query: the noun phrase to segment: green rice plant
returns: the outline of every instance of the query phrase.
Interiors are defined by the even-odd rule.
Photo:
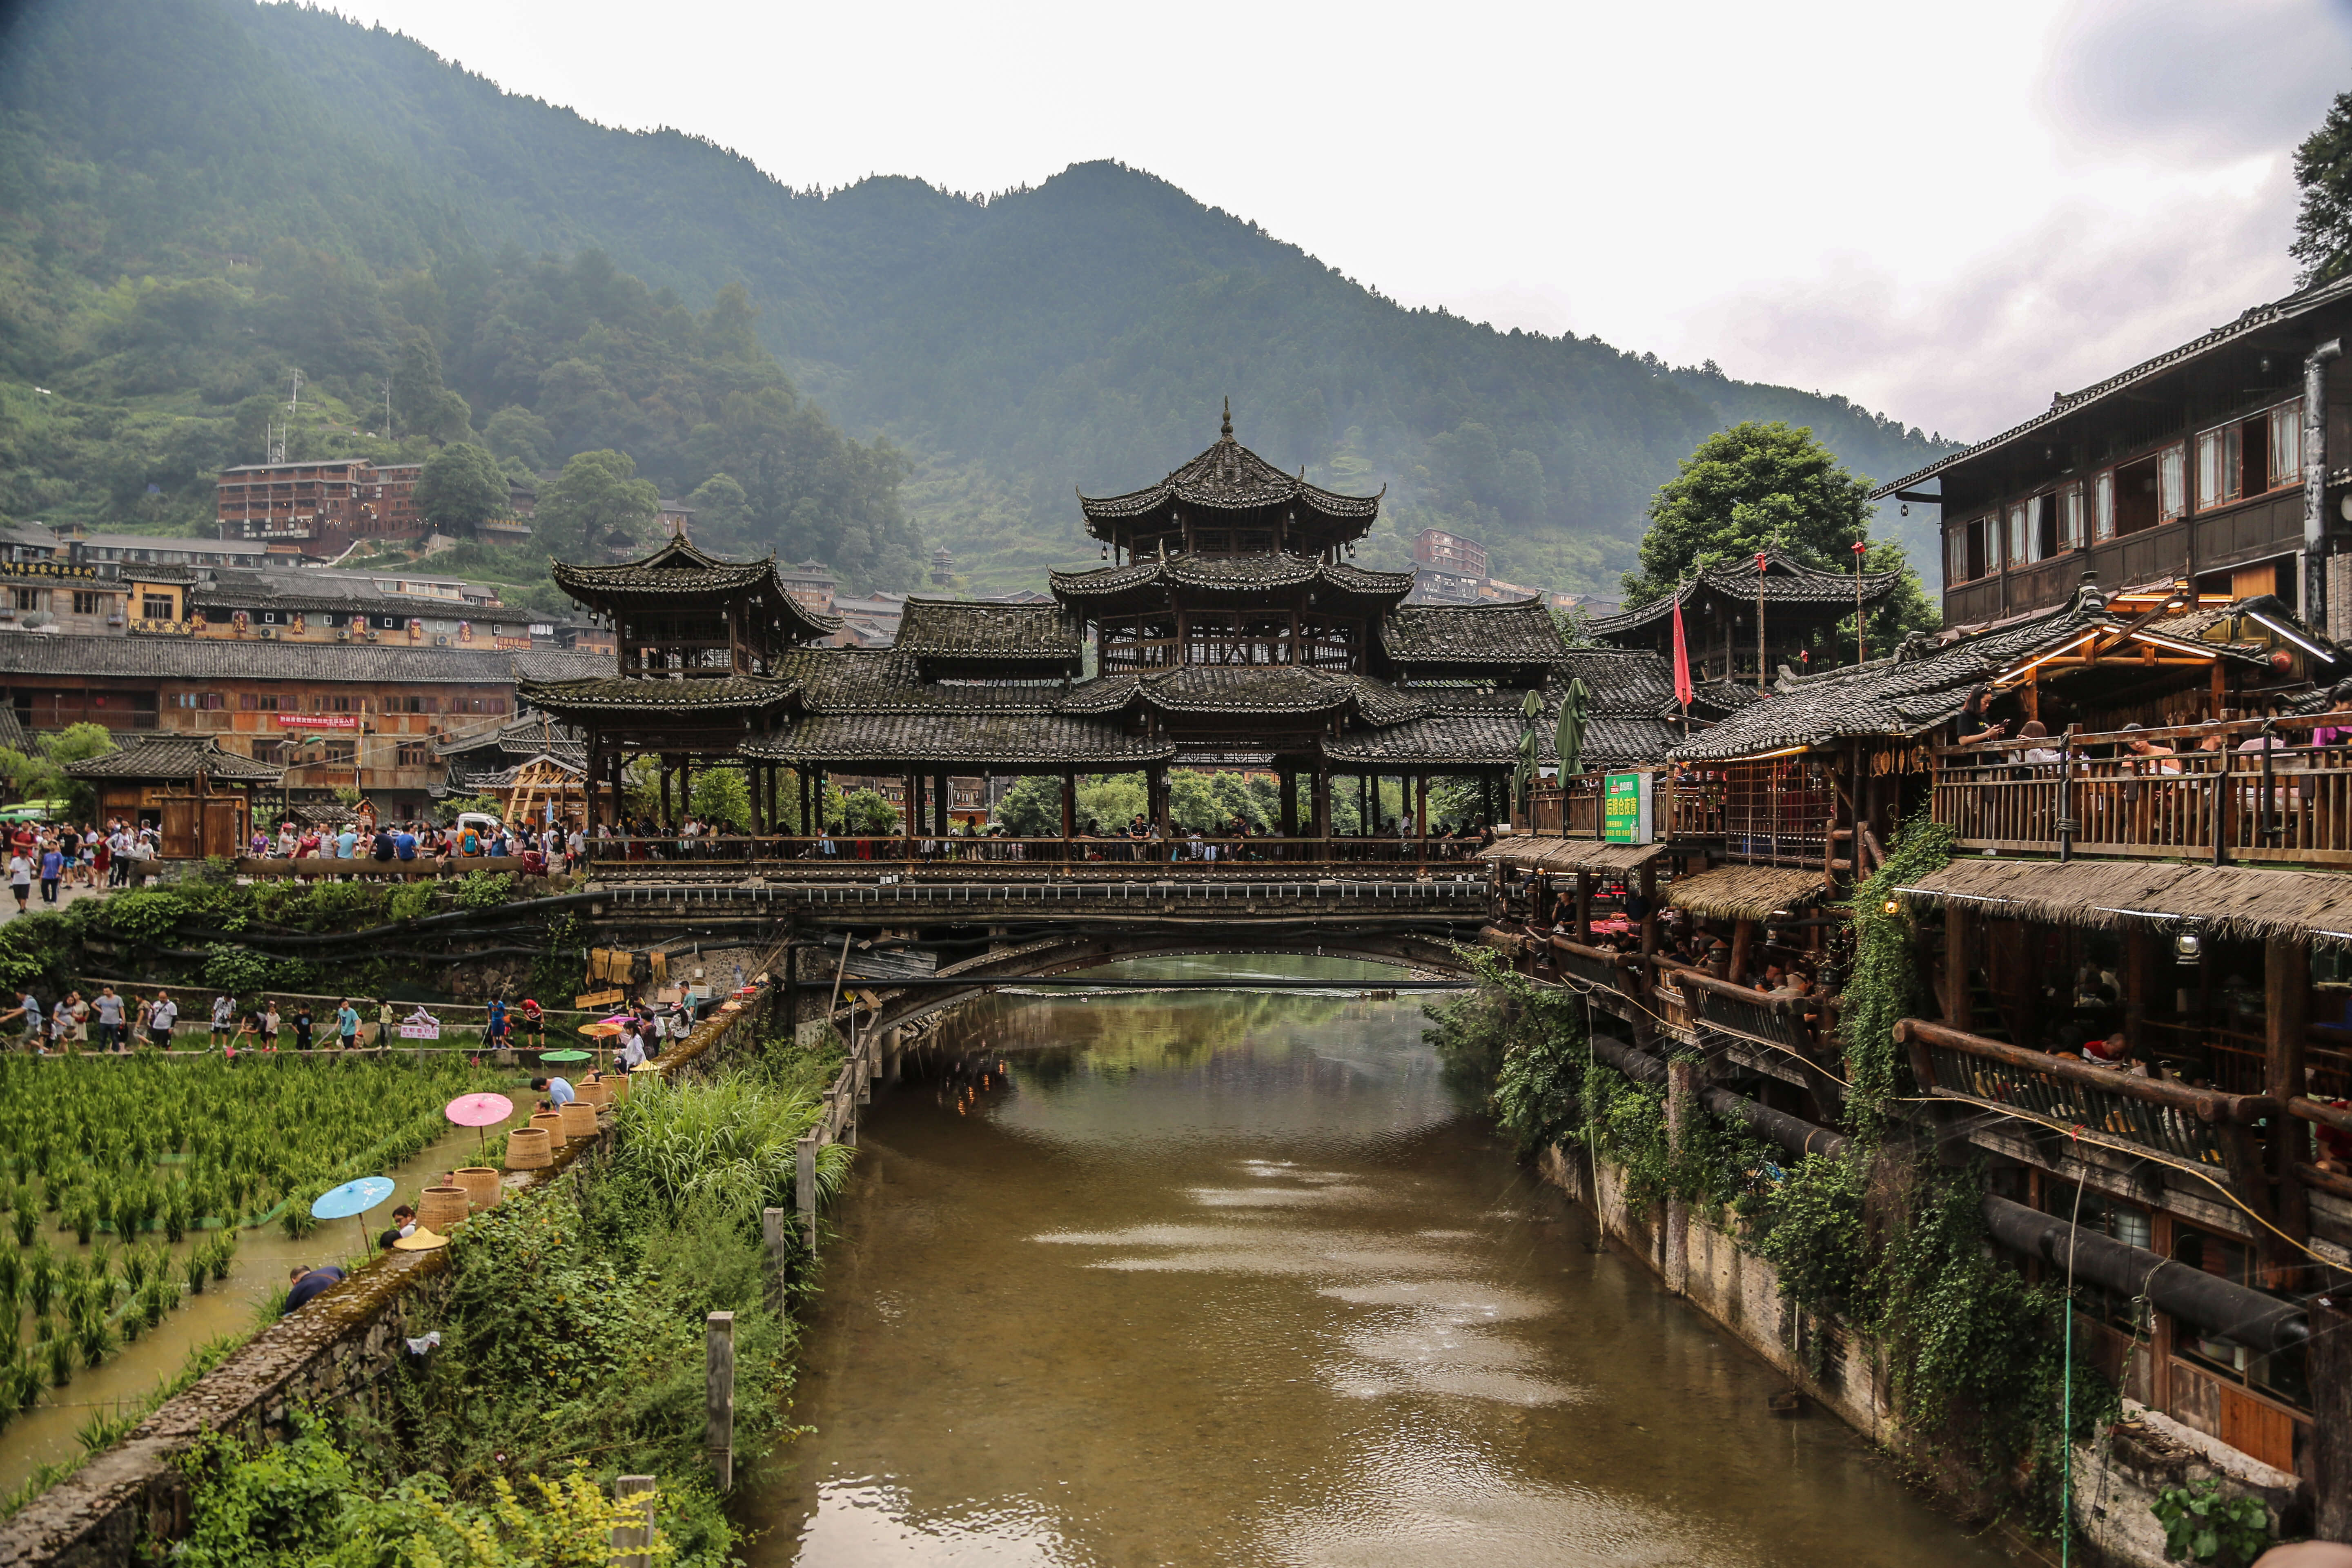
[[[233,1229],[222,1231],[210,1245],[211,1254],[209,1268],[212,1279],[216,1283],[225,1279],[234,1261],[238,1244],[236,1232]]]
[[[29,1247],[33,1243],[39,1223],[39,1215],[37,1210],[28,1206],[19,1206],[11,1213],[10,1225],[16,1245],[18,1249]]]
[[[203,1247],[190,1249],[182,1258],[183,1277],[187,1293],[193,1295],[202,1293],[207,1277],[208,1260]]]
[[[73,1371],[73,1344],[68,1339],[59,1337],[49,1339],[45,1348],[46,1368],[50,1384],[53,1388],[63,1389],[70,1381]]]
[[[175,1246],[182,1241],[190,1226],[192,1217],[190,1198],[187,1183],[176,1181],[171,1184],[162,1209],[162,1222],[166,1239]]]
[[[150,1412],[142,1402],[135,1401],[126,1405],[120,1403],[104,1409],[96,1409],[76,1428],[76,1438],[85,1456],[94,1457],[115,1447],[142,1422]]]
[[[74,1333],[75,1346],[84,1365],[94,1368],[102,1363],[116,1348],[115,1332],[104,1315],[89,1311],[77,1320]]]
[[[89,1245],[96,1233],[100,1222],[95,1199],[82,1194],[75,1203],[70,1215],[66,1217],[66,1222],[80,1245]]]
[[[161,1323],[178,1300],[177,1291],[160,1271],[150,1275],[139,1297],[140,1310],[148,1326],[152,1327]]]
[[[135,1294],[142,1289],[147,1279],[149,1264],[147,1251],[144,1247],[131,1247],[124,1254],[122,1274],[130,1291]]]
[[[25,1262],[21,1252],[14,1250],[0,1250],[0,1293],[12,1300],[16,1297],[24,1275]],[[0,1312],[0,1323],[12,1321],[5,1312]]]
[[[26,1275],[26,1297],[36,1315],[46,1315],[54,1298],[58,1278],[58,1260],[45,1241],[35,1244],[28,1253]]]

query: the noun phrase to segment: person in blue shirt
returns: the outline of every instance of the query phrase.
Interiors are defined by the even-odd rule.
[[[39,869],[42,900],[45,903],[57,904],[58,884],[63,872],[64,856],[55,842],[51,842],[42,852]]]
[[[417,851],[417,837],[404,825],[393,836],[396,858],[402,861],[412,861],[415,859]]]
[[[488,1010],[488,1021],[485,1032],[485,1044],[494,1048],[504,1048],[509,1026],[507,1005],[503,997],[493,999]]]
[[[289,1288],[281,1316],[290,1314],[348,1277],[340,1266],[328,1265],[313,1268],[297,1267],[289,1272]]]
[[[344,998],[337,1014],[338,1033],[341,1047],[347,1050],[353,1048],[357,1043],[357,1037],[360,1026],[360,1016],[350,998]]]
[[[576,1100],[576,1092],[568,1080],[561,1077],[550,1078],[533,1078],[531,1084],[532,1090],[546,1094],[553,1107],[559,1108]]]

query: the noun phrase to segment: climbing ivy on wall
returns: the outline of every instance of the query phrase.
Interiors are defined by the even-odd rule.
[[[1847,905],[1855,942],[1853,970],[1840,992],[1844,1057],[1850,1086],[1847,1109],[1857,1134],[1873,1141],[1882,1132],[1890,1103],[1902,1092],[1905,1077],[1892,1031],[1897,1020],[1918,1012],[1927,998],[1916,964],[1917,933],[1911,913],[1895,891],[1946,866],[1952,857],[1953,829],[1920,816],[1902,828],[1888,857],[1876,872],[1859,885]]]

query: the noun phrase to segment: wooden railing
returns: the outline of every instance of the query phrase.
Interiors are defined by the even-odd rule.
[[[1934,818],[1954,828],[1963,849],[2192,859],[2352,864],[2352,745],[2335,739],[2336,731],[2352,740],[2352,713],[2246,720],[2138,731],[2087,733],[1940,748],[1932,804]],[[2174,748],[2170,754],[2139,755],[2129,750],[2134,742]],[[2327,745],[2310,744],[2314,730],[2329,731]]]
[[[1584,945],[1567,938],[1554,936],[1549,939],[1550,961],[1557,971],[1587,984],[1631,994],[1636,988],[1640,957]]]
[[[2267,1212],[2267,1190],[2251,1129],[2282,1110],[2276,1099],[2199,1089],[1984,1038],[1926,1020],[1904,1019],[1895,1026],[1895,1037],[1907,1047],[1914,1077],[1924,1093],[2017,1113],[2063,1129],[2078,1128],[2226,1174],[2243,1197]]]
[[[1564,782],[1534,786],[1529,792],[1529,831],[1538,836],[1600,838],[1603,831],[1602,804],[1607,770],[1591,770],[1570,777]],[[1704,784],[1676,780],[1668,769],[1651,770],[1653,832],[1656,838],[1719,835],[1723,793],[1720,780]]]
[[[1693,1026],[1718,1031],[1771,1047],[1786,1050],[1810,1061],[1817,1052],[1814,1020],[1823,1014],[1827,1001],[1818,996],[1794,997],[1770,995],[1686,968],[1675,968],[1666,973],[1682,994],[1684,1005]]]
[[[1480,844],[1476,838],[1211,837],[1162,839],[858,836],[755,837],[721,836],[592,838],[586,858],[597,868],[639,868],[695,874],[782,868],[794,876],[906,874],[1018,876],[1027,869],[1145,864],[1182,868],[1184,875],[1244,874],[1271,866],[1474,867]]]

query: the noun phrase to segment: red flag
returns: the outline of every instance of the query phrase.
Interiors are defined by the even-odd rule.
[[[1677,597],[1673,608],[1673,670],[1675,694],[1679,702],[1686,709],[1695,698],[1695,689],[1692,681],[1683,619]]]

